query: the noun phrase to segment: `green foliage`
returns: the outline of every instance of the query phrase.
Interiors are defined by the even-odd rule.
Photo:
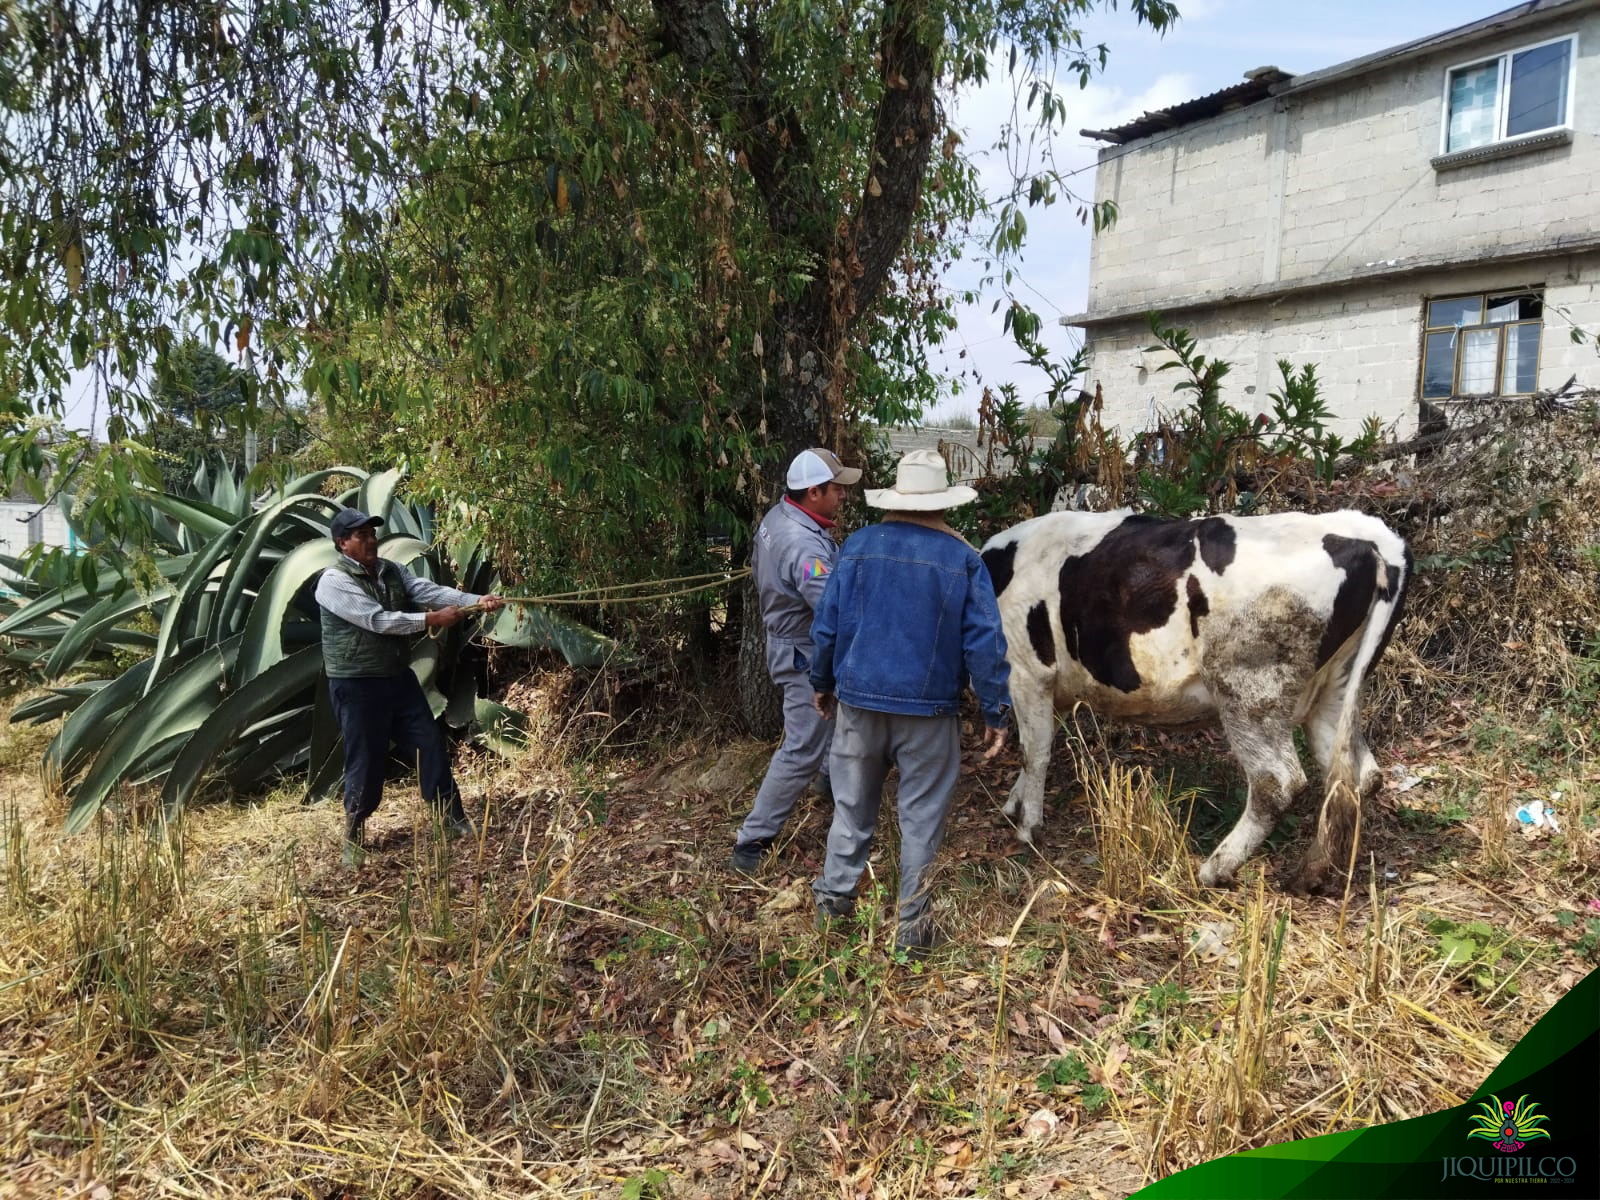
[[[1138,1028],[1129,1037],[1130,1044],[1138,1048],[1165,1048],[1176,1040],[1181,1031],[1183,1011],[1190,1002],[1189,992],[1178,984],[1162,982],[1151,986],[1147,993],[1135,1002],[1133,1013]]]
[[[1080,1099],[1086,1113],[1093,1115],[1101,1111],[1110,1103],[1111,1095],[1109,1088],[1100,1084],[1088,1084],[1082,1091]]]
[[[495,590],[494,573],[478,542],[445,536],[428,511],[395,500],[396,473],[370,476],[352,467],[294,479],[256,508],[229,477],[216,479],[210,501],[146,494],[150,525],[168,534],[148,588],[122,577],[100,598],[80,582],[41,586],[51,560],[40,560],[34,576],[13,560],[11,586],[22,593],[0,622],[0,634],[12,639],[12,663],[56,684],[44,697],[15,709],[11,720],[36,722],[67,716],[43,758],[46,779],[69,794],[68,830],[82,830],[119,785],[160,782],[169,814],[191,798],[207,774],[219,768],[234,789],[253,789],[287,769],[309,768],[309,794],[322,796],[338,778],[338,733],[321,674],[320,617],[309,591],[319,573],[337,561],[327,524],[342,503],[353,502],[387,522],[380,553],[441,583],[479,594]],[[416,642],[411,662],[434,711],[458,729],[483,724],[496,748],[516,743],[521,716],[477,696],[483,666],[464,624]],[[604,640],[553,614],[540,614],[538,626],[519,626],[519,614],[509,607],[498,614],[490,636],[512,645],[555,645],[572,661],[592,663],[611,649]],[[359,486],[333,497],[316,490],[334,473],[360,480]],[[147,656],[118,670],[111,653],[131,644]],[[69,682],[64,676],[109,673],[116,677]]]
[[[245,413],[290,412],[296,393],[312,398],[324,461],[407,470],[421,499],[468,503],[506,575],[544,591],[704,569],[708,530],[742,533],[770,495],[778,467],[800,444],[848,439],[853,424],[914,416],[938,393],[926,352],[955,322],[939,271],[974,240],[1002,267],[1023,244],[1026,208],[1072,199],[1050,156],[1050,138],[1066,127],[1068,91],[1052,80],[1086,82],[1107,58],[1078,28],[1094,3],[783,0],[733,10],[721,0],[613,5],[398,0],[379,9],[332,0],[228,9],[152,0],[133,22],[101,22],[70,6],[51,7],[49,21],[0,14],[0,160],[26,167],[0,175],[0,275],[7,287],[0,331],[0,434],[8,480],[51,454],[97,498],[95,557],[148,540],[133,485],[156,486],[158,464],[132,434],[161,415],[162,366],[189,339],[235,353]],[[952,96],[1005,74],[1017,91],[1013,190],[990,202],[960,131],[945,123]],[[59,429],[73,372],[91,369],[108,413],[104,443],[94,448]],[[1167,0],[1132,0],[1132,17],[1161,31],[1177,16]],[[665,613],[710,628],[708,602]],[[1082,204],[1079,216],[1103,227],[1112,208]],[[46,437],[30,418],[57,421]]]
[[[1477,989],[1488,992],[1497,988],[1494,969],[1501,960],[1509,937],[1484,921],[1461,923],[1445,918],[1437,918],[1426,923],[1426,930],[1438,938],[1438,953],[1449,964],[1460,968],[1457,973],[1471,982]],[[1507,979],[1498,984],[1508,995],[1517,995],[1518,987],[1515,980]]]
[[[1307,469],[1312,482],[1331,483],[1336,463],[1342,454],[1359,458],[1372,450],[1380,430],[1369,422],[1360,438],[1348,444],[1324,428],[1333,415],[1319,394],[1314,365],[1307,363],[1297,371],[1288,360],[1279,360],[1280,389],[1269,394],[1273,411],[1252,417],[1221,400],[1221,383],[1231,368],[1226,361],[1205,356],[1188,330],[1165,325],[1157,312],[1147,318],[1156,343],[1148,349],[1171,355],[1157,371],[1174,371],[1180,376],[1172,391],[1187,402],[1160,421],[1156,430],[1138,439],[1136,460],[1139,493],[1147,509],[1174,517],[1203,512],[1250,511],[1266,491],[1276,489],[1282,480]]]
[[[632,1176],[624,1182],[621,1191],[622,1200],[666,1200],[670,1195],[667,1172],[659,1168],[651,1167],[645,1169],[642,1173]]]
[[[1010,385],[985,393],[979,408],[980,437],[989,448],[977,506],[957,514],[963,532],[979,540],[1020,519],[1046,512],[1063,492],[1089,498],[1089,508],[1128,505],[1172,517],[1207,512],[1249,512],[1270,498],[1292,497],[1297,501],[1334,480],[1336,464],[1369,455],[1383,433],[1377,421],[1368,421],[1359,437],[1348,443],[1326,429],[1333,416],[1320,394],[1314,365],[1279,362],[1280,388],[1271,394],[1272,411],[1252,417],[1222,401],[1221,386],[1231,370],[1229,362],[1206,356],[1189,330],[1165,325],[1155,312],[1148,319],[1157,343],[1148,348],[1171,356],[1158,370],[1178,373],[1173,390],[1185,403],[1163,416],[1155,428],[1126,442],[1102,426],[1103,396],[1077,387],[1086,362],[1084,350],[1058,360],[1039,343],[1040,317],[1016,302],[1008,310],[1003,323],[1029,361],[1049,378],[1043,404],[1025,405]]]
[[[1037,1083],[1039,1091],[1047,1093],[1057,1085],[1087,1084],[1091,1077],[1088,1067],[1078,1055],[1068,1055],[1059,1057],[1052,1061],[1038,1078]]]
[[[286,460],[306,442],[300,416],[293,410],[258,413],[251,409],[240,371],[211,349],[190,336],[156,357],[155,415],[138,438],[156,458],[164,491],[181,494],[197,472],[219,464],[228,475],[238,465],[247,465],[248,437],[253,435],[264,452],[258,452],[256,465],[266,472]]]

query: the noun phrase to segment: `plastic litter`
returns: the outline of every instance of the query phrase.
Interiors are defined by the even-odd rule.
[[[1190,933],[1193,954],[1202,961],[1210,961],[1233,958],[1228,947],[1235,929],[1229,922],[1202,923]]]
[[[1525,837],[1531,838],[1546,834],[1553,834],[1561,832],[1554,810],[1554,803],[1541,799],[1534,799],[1514,808],[1511,813],[1511,818]]]

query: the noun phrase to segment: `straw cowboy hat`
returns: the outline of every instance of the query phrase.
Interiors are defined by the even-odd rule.
[[[972,502],[979,494],[967,485],[949,485],[945,460],[935,449],[917,449],[909,452],[900,459],[897,466],[895,487],[886,489],[865,489],[865,499],[869,506],[888,510],[921,512],[946,510]]]

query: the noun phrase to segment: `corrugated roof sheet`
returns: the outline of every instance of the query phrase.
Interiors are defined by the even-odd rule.
[[[1107,131],[1080,130],[1081,136],[1119,144],[1201,120],[1220,113],[1252,104],[1269,96],[1273,85],[1292,79],[1291,75],[1276,68],[1254,70],[1244,82],[1171,107],[1146,113],[1131,121]]]
[[[1525,0],[1520,4],[1475,21],[1309,73],[1293,75],[1268,67],[1249,72],[1245,82],[1190,101],[1145,114],[1118,127],[1102,131],[1080,130],[1081,136],[1119,144],[1193,123],[1274,95],[1299,92],[1422,55],[1499,35],[1507,30],[1567,12],[1579,13],[1597,6],[1600,0]]]

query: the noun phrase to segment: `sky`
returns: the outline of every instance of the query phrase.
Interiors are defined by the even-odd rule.
[[[1140,115],[1241,83],[1247,69],[1273,65],[1291,74],[1306,73],[1466,24],[1512,7],[1510,0],[1217,0],[1177,0],[1181,19],[1161,38],[1137,23],[1124,2],[1116,12],[1096,12],[1085,23],[1085,44],[1105,43],[1109,53],[1106,70],[1081,92],[1069,78],[1066,127],[1055,148],[1056,163],[1077,195],[1092,200],[1098,142],[1078,135],[1080,129],[1110,129]],[[1055,318],[1086,311],[1091,233],[1077,221],[1074,204],[1062,201],[1046,209],[1025,209],[1029,236],[1012,284],[1016,296],[1045,318],[1044,344],[1064,358],[1081,342],[1081,330],[1063,328]],[[1047,385],[1044,374],[1018,362],[1021,355],[1001,326],[1006,305],[1003,288],[989,285],[978,303],[961,309],[958,327],[933,365],[955,381],[953,394],[924,418],[930,426],[956,415],[974,417],[983,386],[1015,383],[1024,402],[1038,401]],[[993,79],[986,88],[959,99],[953,116],[978,160],[990,195],[1010,185],[1002,160],[988,148],[995,140],[1013,104],[1010,83]],[[973,249],[944,275],[947,284],[956,288],[976,287],[982,277]]]

